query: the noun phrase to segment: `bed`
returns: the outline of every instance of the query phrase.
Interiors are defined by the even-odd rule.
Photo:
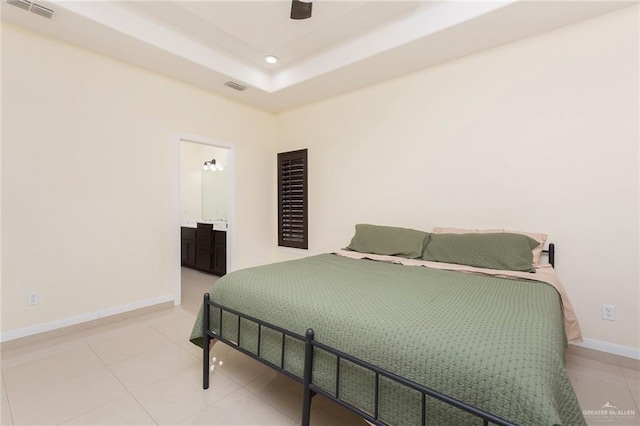
[[[208,388],[209,341],[220,340],[297,380],[304,384],[303,424],[308,424],[310,397],[319,392],[375,424],[406,425],[432,424],[437,425],[495,424],[581,425],[586,423],[563,365],[568,329],[572,340],[577,340],[575,318],[566,318],[570,304],[560,284],[556,285],[552,267],[538,265],[533,272],[497,270],[432,261],[405,255],[366,253],[353,249],[233,272],[218,281],[210,294],[205,294],[203,306],[194,326],[190,341],[203,347],[203,386]]]

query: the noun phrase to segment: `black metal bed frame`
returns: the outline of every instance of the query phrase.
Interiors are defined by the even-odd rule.
[[[552,267],[555,267],[555,245],[554,243],[550,243],[548,247],[548,249],[543,250],[542,253],[544,253],[548,255],[548,260]]]
[[[438,400],[483,420],[483,425],[513,426],[515,424],[506,420],[424,386],[316,341],[313,329],[308,329],[305,336],[293,332],[245,314],[212,301],[209,293],[205,293],[203,299],[203,389],[209,389],[210,361],[210,344],[212,339],[216,339],[295,380],[303,385],[303,404],[301,426],[308,426],[310,421],[311,400],[314,395],[320,394],[377,426],[388,426],[379,417],[379,385],[381,376],[422,394],[421,425],[426,425],[427,405],[427,396]],[[342,358],[375,374],[374,399],[374,413],[369,413],[339,398],[340,366]],[[331,393],[313,384],[312,378],[314,347],[336,356],[336,377],[335,392]],[[304,343],[304,365],[302,378],[284,369],[286,342],[287,337]],[[261,357],[261,335],[262,328],[274,330],[282,335],[280,365],[275,364]],[[253,322],[258,326],[257,350],[256,354],[240,346],[241,328],[242,320]],[[237,316],[237,332],[235,342],[222,336],[223,312]],[[219,309],[219,335],[209,328],[212,306]],[[555,247],[552,242],[543,253],[547,254],[551,265],[555,268]]]

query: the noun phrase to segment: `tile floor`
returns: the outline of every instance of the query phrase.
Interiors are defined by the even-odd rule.
[[[201,390],[201,352],[187,340],[203,294],[214,283],[215,277],[183,268],[183,305],[158,311],[49,339],[37,343],[1,351],[1,425],[199,425],[298,425],[301,417],[301,385],[222,344],[215,344],[212,355],[224,362],[212,376],[210,390]],[[597,410],[608,402],[622,410],[633,410],[637,415],[615,420],[616,425],[640,425],[640,370],[594,360],[573,354],[567,354],[567,368],[583,410]],[[312,425],[366,425],[363,421],[329,401],[316,397],[312,406]],[[587,417],[589,424],[606,424],[608,419],[598,416]]]

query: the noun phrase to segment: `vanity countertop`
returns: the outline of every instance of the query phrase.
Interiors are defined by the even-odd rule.
[[[227,226],[228,226],[227,222],[222,221],[206,220],[181,220],[181,227],[193,228],[197,228],[197,223],[202,223],[213,224],[213,229],[221,231],[227,231]]]

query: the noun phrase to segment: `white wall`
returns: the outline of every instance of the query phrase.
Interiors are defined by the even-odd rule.
[[[275,119],[273,115],[83,49],[6,23],[2,24],[2,333],[9,332],[105,310],[169,297],[173,294],[176,246],[179,221],[176,131],[237,143],[237,267],[270,261],[273,248],[271,230],[275,222],[275,183],[269,178],[274,172]],[[40,291],[40,305],[27,307],[27,292]]]
[[[325,252],[348,245],[356,223],[395,225],[428,230],[434,226],[499,227],[548,233],[557,246],[557,271],[574,303],[585,337],[639,349],[639,182],[638,10],[637,6],[464,58],[278,115],[278,151],[309,148],[310,253]],[[617,305],[616,322],[601,320],[602,303]],[[278,252],[282,260],[293,256],[284,252]]]

